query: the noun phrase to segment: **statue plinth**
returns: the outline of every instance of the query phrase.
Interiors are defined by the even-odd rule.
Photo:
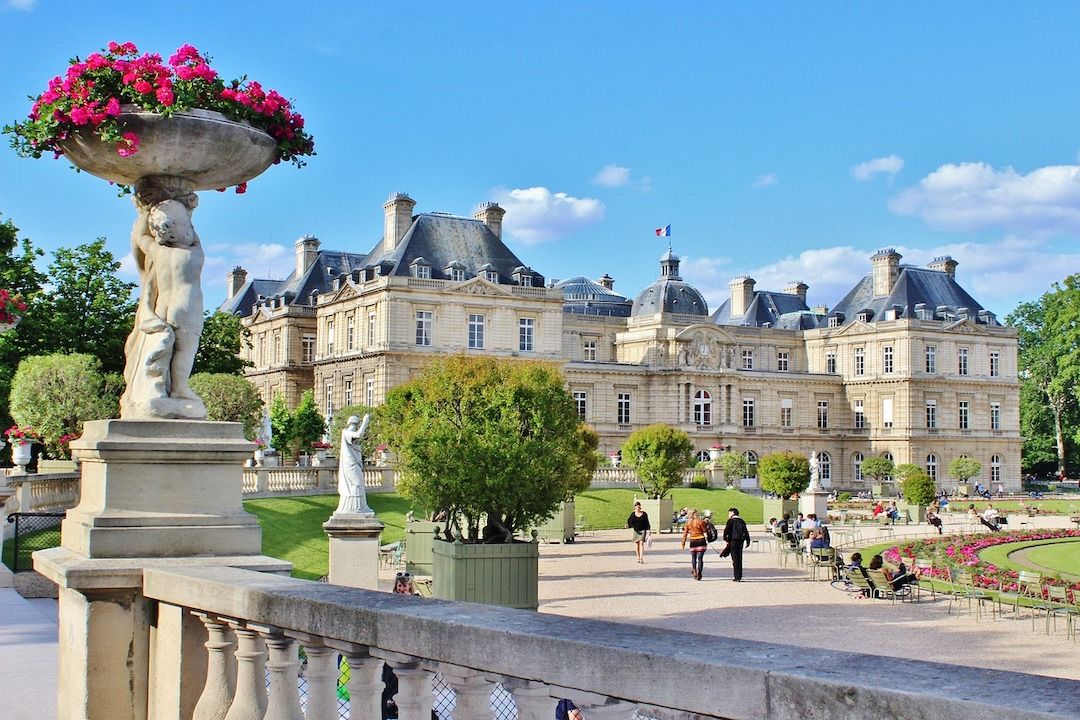
[[[343,513],[335,512],[323,527],[329,537],[329,583],[374,590],[378,589],[380,538],[384,524],[376,518],[374,513]]]

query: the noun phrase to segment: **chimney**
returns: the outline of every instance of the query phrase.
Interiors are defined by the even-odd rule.
[[[951,256],[945,255],[946,256],[935,257],[932,262],[928,265],[928,269],[932,270],[945,272],[951,278],[955,278],[955,271],[958,264]]]
[[[226,275],[227,291],[227,300],[231,299],[237,295],[246,282],[247,276],[247,272],[241,266],[237,266]]]
[[[801,281],[795,281],[788,284],[783,291],[785,294],[796,295],[805,306],[808,288],[808,285]]]
[[[317,256],[320,245],[320,241],[312,235],[305,235],[296,241],[294,245],[296,257],[296,277],[298,278],[304,274],[314,263]]]
[[[824,316],[828,314],[829,310],[828,306],[825,304],[820,304],[814,306],[810,309],[813,314],[818,315]]]
[[[506,211],[495,202],[486,202],[481,204],[478,210],[474,213],[473,218],[483,222],[501,242],[502,221]]]
[[[391,194],[384,206],[384,226],[383,249],[387,252],[392,251],[403,237],[411,225],[412,221],[412,212],[416,202],[403,192],[397,192]]]
[[[729,285],[731,291],[730,314],[732,318],[741,317],[745,314],[754,297],[754,288],[756,281],[748,276],[742,276],[732,280]]]
[[[598,279],[598,283],[603,287],[608,290],[613,290],[614,283],[614,279],[606,273]]]
[[[899,262],[902,256],[892,248],[888,248],[879,251],[872,256],[873,297],[888,296],[899,274]]]

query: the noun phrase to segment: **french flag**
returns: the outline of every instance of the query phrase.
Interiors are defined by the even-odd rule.
[[[671,226],[670,224],[665,227],[656,229],[656,236],[661,237],[671,237]]]

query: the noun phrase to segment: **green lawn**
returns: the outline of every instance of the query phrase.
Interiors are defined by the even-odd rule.
[[[633,500],[643,496],[640,491],[628,489],[603,489],[586,491],[575,496],[575,515],[584,516],[589,527],[595,529],[624,528],[628,516],[633,510]],[[672,491],[673,504],[676,511],[682,507],[694,507],[700,510],[711,509],[718,522],[726,521],[728,507],[738,507],[741,515],[748,524],[762,523],[762,502],[759,498],[734,490],[678,488]]]

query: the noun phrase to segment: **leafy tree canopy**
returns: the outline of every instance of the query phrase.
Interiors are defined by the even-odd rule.
[[[281,456],[290,455],[293,444],[293,423],[292,416],[285,399],[281,394],[275,394],[272,399],[270,411],[271,429],[271,445]]]
[[[194,373],[225,373],[242,376],[244,368],[253,366],[253,363],[240,357],[241,349],[252,347],[249,330],[243,326],[238,316],[228,313],[218,311],[211,314],[207,311],[194,364]]]
[[[789,498],[795,494],[804,492],[810,484],[810,467],[808,458],[799,453],[789,451],[766,454],[760,458],[758,468],[761,488],[783,499]]]
[[[903,463],[895,466],[892,474],[903,484],[911,475],[923,472],[922,468],[917,465],[909,463]]]
[[[893,461],[882,457],[870,457],[863,460],[862,467],[863,474],[873,479],[878,483],[882,482],[887,478],[892,476],[896,470]]]
[[[650,498],[663,498],[673,488],[681,484],[683,474],[693,462],[693,445],[687,433],[664,424],[655,424],[633,432],[621,449],[625,465],[635,470],[641,490]]]
[[[312,443],[321,440],[326,431],[326,423],[315,402],[313,390],[307,390],[301,396],[300,402],[292,416],[293,449],[298,453],[310,450]]]
[[[413,380],[390,391],[382,409],[381,436],[397,454],[402,472],[401,492],[422,507],[445,512],[449,527],[464,527],[467,541],[480,541],[482,516],[487,522],[482,535],[487,542],[510,542],[515,532],[537,525],[551,517],[560,503],[580,485],[595,446],[585,439],[574,403],[557,368],[547,363],[512,361],[486,357],[456,356],[436,361]]]
[[[929,505],[934,499],[936,492],[936,487],[932,478],[916,466],[915,470],[905,475],[902,485],[902,489],[905,499],[911,504],[923,506]]]
[[[731,451],[723,452],[718,461],[719,467],[724,477],[726,484],[730,486],[737,480],[746,477],[749,470],[749,464],[743,454]]]
[[[949,465],[948,469],[949,475],[955,479],[960,483],[964,483],[969,479],[976,476],[981,472],[982,466],[978,461],[972,458],[964,456],[961,456],[954,459]]]
[[[22,295],[28,304],[28,308],[16,330],[0,333],[0,412],[3,416],[3,426],[8,427],[11,423],[8,416],[9,394],[13,377],[20,360],[27,356],[46,354],[53,350],[49,344],[51,323],[49,310],[41,300],[42,289],[47,277],[35,267],[35,262],[45,255],[43,251],[34,247],[29,239],[18,237],[19,230],[10,219],[0,222],[0,287],[12,293]]]
[[[208,419],[215,421],[239,422],[243,424],[245,437],[250,440],[255,440],[261,425],[263,404],[256,388],[250,381],[243,377],[227,373],[194,373],[190,379],[191,388],[202,398],[206,406]]]

